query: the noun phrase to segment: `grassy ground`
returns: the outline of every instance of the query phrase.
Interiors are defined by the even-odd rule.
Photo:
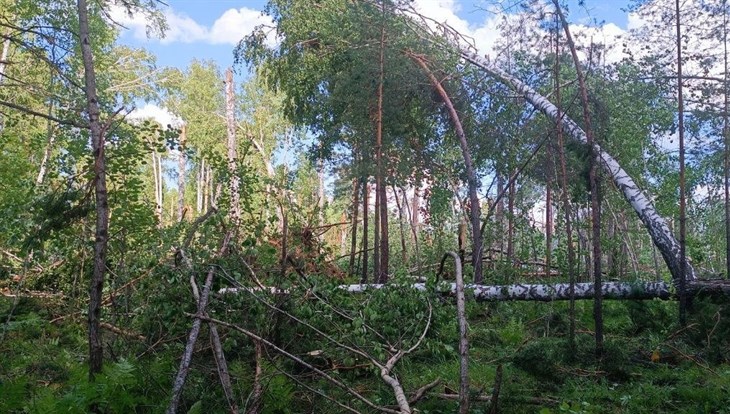
[[[606,338],[603,357],[595,357],[591,302],[577,303],[577,337],[574,351],[570,350],[568,338],[568,303],[469,303],[470,343],[470,373],[473,395],[491,395],[498,364],[503,367],[499,409],[506,413],[730,413],[730,313],[726,304],[695,302],[685,329],[676,325],[676,303],[659,301],[637,302],[610,301],[605,303]],[[71,312],[61,303],[43,298],[20,300],[8,319],[13,301],[3,297],[0,301],[1,335],[0,358],[0,413],[28,412],[32,413],[75,412],[93,402],[99,403],[107,413],[160,412],[164,410],[181,347],[179,341],[161,351],[144,353],[144,346],[134,346],[135,352],[113,355],[104,374],[92,385],[86,379],[85,357],[87,349],[83,314],[50,322]],[[442,381],[433,393],[454,393],[458,388],[458,364],[455,339],[442,341],[444,349],[436,350],[424,348],[403,361],[396,371],[409,392],[439,377]],[[215,375],[203,366],[190,377],[191,401],[202,398],[188,408],[193,412],[207,406],[206,412],[222,412]],[[300,412],[296,400],[303,398],[304,392],[280,377],[271,377],[267,413]],[[416,404],[421,413],[454,413],[456,402],[429,397]],[[232,372],[246,376],[249,364],[232,361]],[[472,408],[473,413],[488,413],[490,402],[474,402]],[[366,391],[369,383],[354,379]],[[241,379],[236,385],[243,390],[247,383]],[[453,304],[442,303],[447,312]]]

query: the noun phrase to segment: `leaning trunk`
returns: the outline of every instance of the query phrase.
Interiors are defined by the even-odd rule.
[[[632,207],[647,229],[652,240],[659,250],[666,263],[675,283],[679,285],[682,273],[682,262],[686,268],[686,280],[694,280],[695,276],[693,266],[681,257],[680,245],[669,228],[664,218],[660,216],[652,203],[628,174],[611,155],[604,151],[598,144],[593,143],[594,150],[599,162]],[[462,57],[476,66],[484,70],[519,93],[537,109],[554,120],[558,118],[558,109],[549,101],[526,84],[513,76],[493,66],[484,59],[475,54],[462,52]],[[585,132],[571,119],[563,114],[562,121],[563,130],[573,139],[587,145],[587,138]]]
[[[472,258],[472,265],[474,269],[474,279],[475,283],[482,283],[482,241],[480,225],[481,212],[477,189],[478,186],[476,173],[473,165],[469,148],[460,118],[449,96],[441,84],[428,67],[423,57],[409,52],[409,57],[422,69],[429,79],[433,87],[439,94],[446,106],[455,129],[463,155],[467,178],[468,189],[470,204],[470,215],[472,230],[473,249]]]

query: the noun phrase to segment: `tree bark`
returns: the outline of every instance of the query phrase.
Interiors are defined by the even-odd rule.
[[[253,339],[255,354],[254,352],[255,363],[253,385],[251,395],[251,406],[246,410],[247,414],[259,414],[261,410],[263,391],[262,381],[263,371],[262,367],[263,357],[263,347],[260,341]]]
[[[154,149],[151,155],[152,159],[152,164],[154,184],[155,210],[155,214],[157,218],[158,222],[158,228],[162,226],[163,222],[163,208],[162,187],[162,183],[161,162],[157,162],[160,156]]]
[[[374,209],[373,230],[374,236],[373,241],[373,279],[374,283],[380,283],[380,222],[381,218],[380,209],[380,194],[378,186],[378,176],[379,174],[376,170],[375,185],[375,198]]]
[[[634,181],[613,157],[602,149],[598,144],[594,143],[594,150],[602,166],[634,210],[647,229],[652,240],[659,250],[676,284],[679,285],[682,273],[681,269],[684,262],[687,280],[695,280],[694,270],[691,264],[682,259],[679,244],[669,228],[664,218],[660,216],[652,203]],[[475,54],[463,51],[461,55],[464,59],[485,71],[520,94],[537,109],[550,118],[557,119],[559,112],[556,106],[529,86],[513,76],[493,66],[484,59]],[[588,141],[585,132],[571,119],[563,114],[562,124],[563,130],[573,139],[584,144]]]
[[[418,228],[418,212],[417,212],[419,203],[418,198],[418,186],[414,186],[414,194],[412,202],[413,206],[411,209],[407,197],[405,189],[401,188],[403,195],[403,202],[407,209],[408,217],[410,217],[410,225],[413,238],[416,267],[420,275],[422,270],[421,267],[420,251],[418,233],[417,226]]]
[[[184,219],[185,197],[185,178],[186,164],[185,149],[184,151],[186,140],[186,127],[184,124],[181,128],[179,153],[178,158],[178,208],[177,215],[180,222]]]
[[[95,375],[101,372],[103,361],[103,347],[100,327],[102,294],[106,269],[106,259],[109,228],[109,211],[106,178],[106,167],[104,146],[105,142],[104,132],[100,119],[100,109],[97,94],[96,79],[93,54],[89,38],[90,34],[88,15],[88,9],[86,0],[78,0],[77,5],[79,24],[79,34],[84,71],[85,90],[88,116],[94,162],[94,180],[96,211],[96,222],[94,252],[94,265],[90,288],[88,317],[89,333],[89,376],[91,381],[95,380]]]
[[[0,53],[0,84],[4,83],[3,82],[5,77],[6,65],[11,43],[10,35],[11,33],[11,29],[8,29],[7,34],[3,42],[2,49]]]
[[[0,53],[0,85],[2,84],[5,77],[6,67],[7,58],[9,53],[11,43],[10,38],[11,31],[9,28],[7,32],[7,37],[3,40],[2,50]],[[4,125],[4,117],[0,112],[0,132],[2,132]]]
[[[366,283],[368,278],[368,264],[369,260],[368,247],[368,240],[369,234],[368,230],[369,218],[368,212],[369,198],[369,188],[368,177],[364,177],[362,189],[363,195],[363,225],[362,248],[362,264],[361,283]]]
[[[208,271],[204,285],[203,290],[199,295],[200,299],[198,302],[197,313],[188,336],[188,339],[173,386],[172,396],[166,412],[168,414],[177,414],[179,402],[189,369],[193,352],[200,330],[202,319],[205,316],[211,288],[216,269],[216,266],[211,266]],[[218,253],[219,257],[224,255],[227,250],[231,237],[230,233],[226,233],[223,239],[223,243]]]
[[[53,125],[49,119],[47,125],[47,142],[41,162],[38,175],[36,179],[36,185],[40,186],[43,182],[47,173],[48,163],[49,163],[55,141],[55,137]],[[48,112],[49,116],[52,116],[53,106],[53,101],[49,105],[49,110]]]
[[[467,284],[464,288],[471,293],[470,297],[478,302],[501,301],[542,301],[546,302],[562,300],[570,300],[571,295],[569,282],[560,284],[523,284],[501,285],[487,285]],[[621,282],[604,282],[602,288],[603,295],[606,299],[629,300],[670,299],[672,295],[670,286],[663,282],[637,282],[633,283]],[[576,300],[586,300],[593,299],[594,286],[593,282],[575,283],[575,292],[574,296]],[[373,289],[387,288],[387,285],[379,284],[357,284],[355,285],[343,285],[339,287],[353,293],[358,293]],[[445,286],[441,285],[438,290],[441,295],[452,297],[456,295],[456,284],[452,283]],[[416,283],[409,286],[417,290],[424,290],[428,289],[425,283]],[[691,285],[693,289],[699,291],[703,285],[699,282]],[[730,292],[730,285],[714,289]]]
[[[230,182],[231,204],[230,218],[234,228],[239,228],[241,218],[240,195],[240,179],[238,175],[237,160],[237,146],[235,116],[235,97],[233,75],[233,70],[229,67],[226,71],[225,78],[226,112],[227,134],[227,157],[229,173],[231,176]]]
[[[686,259],[686,197],[685,174],[684,120],[683,84],[682,71],[682,46],[681,27],[680,0],[675,0],[676,35],[677,59],[678,107],[678,129],[679,151],[679,189],[680,193],[679,208],[679,221],[680,225],[679,234],[680,253],[679,304],[679,322],[683,327],[686,323],[686,301],[685,288],[687,276],[686,271],[687,262]]]
[[[587,89],[585,79],[577,53],[576,47],[571,34],[568,23],[557,0],[553,0],[557,15],[560,19],[573,60],[579,85],[586,136],[586,142],[592,152],[589,174],[591,197],[591,216],[593,244],[593,268],[595,291],[593,315],[595,324],[596,355],[601,356],[603,351],[603,321],[601,292],[602,280],[601,224],[600,190],[597,175],[597,156],[594,144],[593,130],[591,121]]]
[[[461,258],[455,252],[447,252],[441,262],[440,269],[443,269],[444,261],[449,255],[455,260],[455,276],[456,280],[454,285],[457,305],[457,320],[459,328],[459,346],[460,368],[459,403],[459,414],[467,414],[469,411],[469,383],[468,364],[469,360],[468,353],[469,346],[468,339],[468,325],[466,320],[464,282],[461,263]]]
[[[204,158],[201,158],[200,163],[197,174],[196,193],[196,213],[199,215],[203,213],[203,203],[205,168],[205,162]]]
[[[730,109],[730,92],[728,86],[728,71],[729,67],[728,56],[728,19],[727,0],[723,0],[722,4],[723,14],[723,68],[724,68],[722,81],[723,87],[723,126],[722,130],[723,142],[723,172],[724,194],[724,203],[726,255],[725,260],[725,277],[730,279],[730,114],[727,113]]]
[[[403,209],[400,201],[399,200],[399,196],[397,190],[397,188],[394,183],[391,188],[393,192],[394,197],[398,211],[399,222],[400,240],[403,264],[408,263],[408,258],[406,245],[405,238],[406,240],[405,231],[405,221]]]
[[[412,53],[408,53],[409,57],[423,70],[434,88],[439,94],[447,108],[458,138],[464,160],[465,167],[467,175],[467,180],[470,204],[470,219],[471,219],[473,251],[472,258],[472,265],[474,269],[474,279],[475,283],[481,283],[483,279],[482,270],[482,241],[480,225],[481,210],[477,191],[478,185],[477,178],[463,127],[457,112],[449,96],[441,84],[428,67],[424,57]]]
[[[387,199],[384,176],[385,173],[383,163],[383,106],[384,70],[385,34],[385,2],[382,0],[381,4],[383,19],[381,23],[381,34],[379,56],[379,79],[377,93],[376,158],[376,203],[377,217],[375,226],[380,228],[379,237],[379,244],[377,241],[374,247],[377,253],[379,249],[379,254],[375,267],[376,271],[375,278],[379,283],[386,283],[389,275],[389,235]]]
[[[515,180],[510,180],[508,184],[507,216],[508,220],[507,233],[507,246],[506,250],[507,260],[510,266],[514,267],[516,262],[514,245],[515,243],[515,208],[516,186]]]
[[[354,277],[355,274],[355,263],[357,247],[357,233],[358,223],[359,203],[360,185],[359,178],[353,178],[352,213],[352,227],[351,240],[349,264],[349,274]]]

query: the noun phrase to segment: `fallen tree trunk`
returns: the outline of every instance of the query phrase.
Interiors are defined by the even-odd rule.
[[[502,285],[483,285],[467,284],[465,288],[467,295],[477,301],[553,301],[570,299],[569,289],[570,285],[566,283],[560,284],[524,284]],[[648,299],[669,299],[671,294],[669,285],[663,282],[638,282],[634,283],[622,282],[609,282],[601,284],[604,298],[609,299],[629,299],[633,300]],[[575,299],[592,299],[594,294],[594,283],[575,283]],[[380,284],[361,285],[344,285],[339,287],[349,292],[358,293],[364,292],[370,289],[380,289],[387,286]],[[444,296],[450,297],[456,295],[456,283],[440,284],[438,291]],[[416,283],[411,286],[417,290],[427,290],[426,283]]]
[[[663,217],[659,215],[649,198],[645,195],[634,181],[612,156],[603,150],[600,145],[593,143],[593,149],[600,163],[623,194],[647,229],[653,242],[661,253],[672,275],[675,286],[679,286],[682,270],[681,262],[680,245],[672,233]],[[569,137],[584,144],[588,143],[587,135],[577,123],[563,113],[545,97],[517,78],[492,65],[485,59],[472,52],[461,50],[462,58],[488,73],[523,96],[535,108],[550,118],[556,120],[562,116],[562,127]],[[691,264],[685,260],[686,278],[688,282],[695,279],[695,273]]]
[[[464,286],[468,297],[480,302],[495,301],[548,301],[569,300],[569,283],[559,284],[525,284],[503,285],[482,285],[468,284]],[[675,299],[676,293],[671,291],[670,285],[664,282],[607,282],[602,284],[602,291],[605,299],[626,300]],[[687,283],[687,297],[711,297],[730,298],[730,280],[720,279],[697,279]],[[291,290],[271,287],[254,288],[224,288],[219,290],[219,294],[237,294],[241,292],[259,292],[278,295],[291,295]],[[369,290],[396,287],[400,286],[396,284],[387,285],[381,284],[355,284],[353,285],[342,285],[338,287],[353,293],[363,293]],[[575,299],[582,300],[593,299],[593,282],[575,284]],[[437,290],[443,297],[456,297],[456,283],[442,283]],[[413,289],[423,291],[428,289],[425,283],[415,283],[410,285]]]

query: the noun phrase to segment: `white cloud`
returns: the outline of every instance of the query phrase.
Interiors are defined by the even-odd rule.
[[[464,36],[482,54],[497,54],[497,42],[504,43],[511,43],[514,39],[506,38],[501,35],[501,26],[519,27],[522,31],[542,37],[548,34],[539,27],[536,19],[522,13],[512,13],[504,12],[496,6],[488,8],[485,19],[481,23],[472,24],[458,15],[461,8],[459,2],[452,0],[416,0],[412,3],[414,10],[438,23],[444,23]],[[622,49],[622,37],[627,33],[612,22],[599,27],[590,27],[583,25],[571,25],[571,29],[579,47],[587,48],[591,43],[605,45],[602,58],[607,64],[618,62],[625,56]],[[532,47],[526,44],[521,47]],[[538,9],[544,7],[538,5]]]
[[[146,103],[143,107],[134,109],[127,117],[131,122],[147,120],[150,119],[156,121],[164,127],[170,125],[174,127],[182,125],[182,120],[171,112],[166,108],[157,106],[157,105]]]
[[[216,20],[210,28],[198,23],[191,17],[178,13],[170,7],[163,11],[168,27],[164,38],[158,40],[163,44],[204,42],[202,43],[236,45],[241,39],[253,31],[256,26],[263,25],[273,26],[273,22],[269,16],[263,15],[261,11],[243,7],[238,9],[228,9]],[[110,15],[113,20],[130,30],[135,38],[141,40],[147,39],[147,29],[150,22],[141,14],[129,15],[122,7],[114,6],[110,9]],[[267,43],[271,45],[275,44],[273,33],[267,37]]]
[[[244,7],[239,9],[230,9],[223,13],[214,23],[208,35],[208,39],[213,43],[237,44],[242,38],[252,32],[258,26],[263,24],[269,26],[274,26],[270,17],[262,15],[260,11],[249,9]],[[273,47],[275,40],[272,31],[267,38],[267,43]]]
[[[445,24],[462,35],[482,53],[488,53],[492,52],[495,42],[499,35],[499,31],[498,26],[503,16],[501,13],[491,13],[482,23],[477,25],[471,24],[466,20],[457,15],[461,9],[460,4],[454,0],[415,0],[412,4],[414,10],[418,13],[440,24]],[[430,24],[433,29],[435,24]]]
[[[161,39],[161,43],[166,44],[177,42],[187,43],[191,43],[199,41],[205,41],[208,36],[208,29],[200,25],[188,16],[180,15],[171,10],[165,13],[168,28],[163,39]]]

